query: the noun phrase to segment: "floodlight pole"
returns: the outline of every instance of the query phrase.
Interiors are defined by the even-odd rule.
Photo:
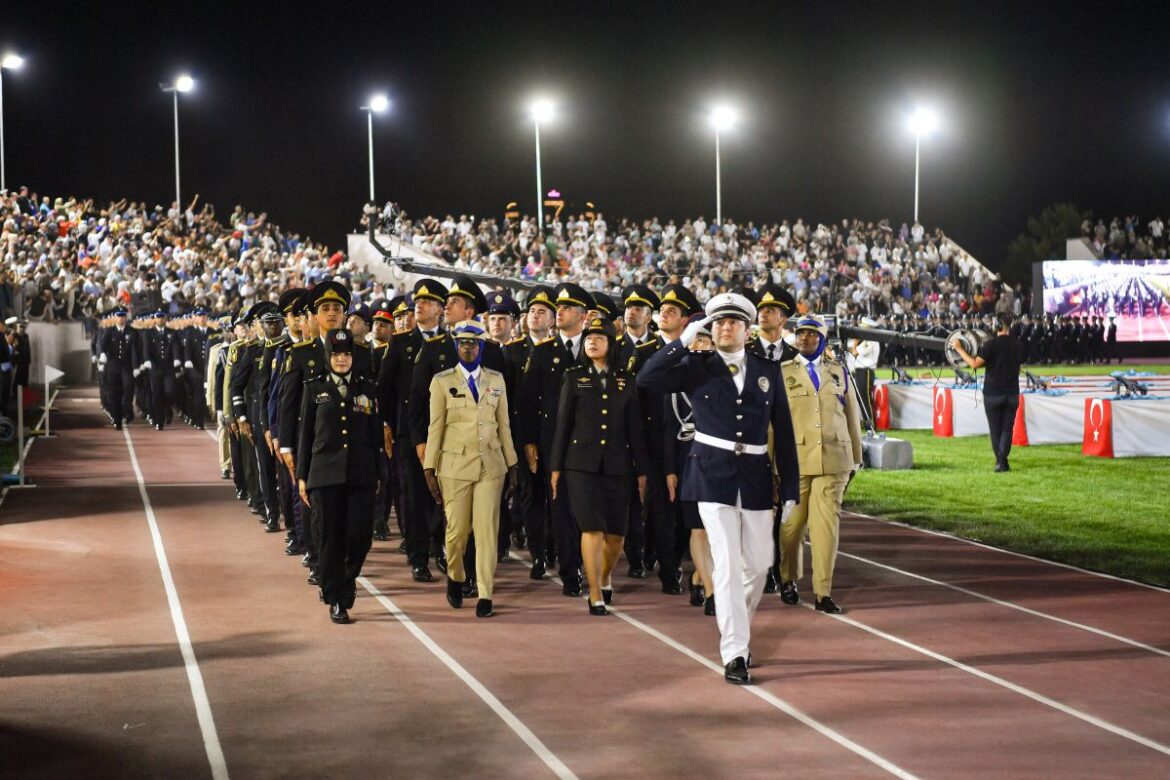
[[[541,165],[540,142],[539,126],[540,122],[538,118],[534,118],[535,138],[536,187],[537,195],[537,205],[538,233],[542,235],[544,230],[543,211],[543,191],[541,173]]]
[[[6,191],[4,143],[3,109],[2,74],[3,68],[0,68],[0,191]]]
[[[367,108],[368,126],[368,153],[369,175],[369,198],[371,203],[375,203],[374,162],[373,129],[372,115],[373,117],[373,108]]]
[[[721,182],[721,167],[720,144],[720,133],[718,128],[716,128],[715,135],[715,161],[716,183],[716,223],[722,230]]]
[[[173,88],[174,141],[175,151],[175,198],[179,224],[182,224],[183,214],[182,202],[180,194],[180,154],[179,131],[178,98],[179,89]]]
[[[915,138],[916,142],[915,147],[915,169],[914,192],[914,222],[917,223],[919,214],[919,189],[920,167],[920,145],[921,133],[915,132]]]

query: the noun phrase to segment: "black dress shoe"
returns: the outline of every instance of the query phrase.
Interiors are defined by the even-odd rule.
[[[716,610],[714,597],[713,595],[707,597],[704,603],[704,615],[709,616],[716,616]]]
[[[647,571],[644,565],[640,563],[631,563],[627,572],[629,577],[637,579],[645,579],[648,575]]]
[[[582,596],[582,588],[579,580],[565,580],[562,588],[562,592],[564,596],[576,598]]]
[[[799,595],[797,586],[795,581],[791,581],[782,583],[780,593],[781,599],[785,604],[796,605],[799,603]]]
[[[373,534],[373,539],[376,541],[389,541],[390,538],[388,530],[384,529],[376,529]]]
[[[445,574],[448,572],[448,568],[447,559],[444,557],[440,557],[436,559],[436,566],[441,572]]]
[[[315,586],[319,586],[321,583],[320,579],[319,574],[316,570],[311,568],[308,576],[306,580],[308,584]]]
[[[463,596],[469,598],[474,595],[477,589],[476,581],[473,577],[469,577],[463,584],[462,589]]]
[[[663,593],[669,595],[681,595],[683,591],[681,583],[670,579],[666,579],[661,581],[661,588]]]
[[[300,563],[302,567],[310,567],[310,554],[306,551],[303,556]]]
[[[606,605],[611,605],[613,601],[614,592],[612,588],[601,588],[601,593],[603,600]]]
[[[221,470],[221,479],[228,480],[232,477],[229,470]]]
[[[301,555],[304,551],[302,546],[294,541],[288,544],[285,549],[285,554],[289,556],[294,556]]]
[[[346,608],[342,603],[335,603],[331,605],[330,612],[331,621],[337,624],[348,624],[350,621]]]
[[[828,614],[839,614],[843,612],[842,608],[834,602],[830,596],[825,596],[816,599],[815,604],[816,611],[820,611]]]
[[[265,524],[265,531],[268,533],[278,533],[281,529],[278,518],[271,518]]]
[[[545,577],[546,569],[544,562],[540,559],[536,559],[533,563],[529,575],[530,579],[535,580],[541,580]]]
[[[731,662],[725,665],[725,680],[729,683],[739,685],[744,685],[751,684],[752,680],[745,657],[737,657]]]
[[[515,532],[512,536],[512,543],[516,548],[522,550],[527,548],[527,541],[526,534],[522,529]]]
[[[704,602],[704,597],[702,587],[691,578],[689,582],[690,598],[690,605],[694,607],[702,606]]]
[[[434,582],[434,578],[428,567],[424,565],[424,566],[413,567],[412,574],[414,581],[424,583]]]
[[[780,588],[776,574],[773,569],[769,568],[767,572],[766,581],[764,591],[766,593],[773,594],[779,592]]]
[[[476,606],[476,618],[485,618],[490,617],[494,614],[492,606],[492,601],[489,599],[479,599]]]
[[[593,616],[605,616],[609,614],[604,604],[595,605],[590,601],[588,601],[589,614]]]
[[[255,515],[261,514],[261,509],[257,506],[249,504],[249,512]],[[265,522],[262,519],[261,522]]]
[[[123,430],[123,426],[122,423],[114,423],[114,429],[119,431]]]
[[[463,601],[463,583],[452,580],[448,577],[447,582],[447,593],[446,597],[449,604],[454,608],[461,608]]]
[[[396,553],[401,554],[406,554],[407,550],[405,541],[403,541],[395,550]]]
[[[236,492],[236,499],[242,501],[246,499],[246,496],[243,490],[238,489]]]

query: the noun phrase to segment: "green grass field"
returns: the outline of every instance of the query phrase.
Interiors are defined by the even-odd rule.
[[[1170,458],[1103,459],[1082,457],[1079,445],[1053,445],[1012,448],[1012,472],[996,474],[988,437],[935,438],[930,431],[891,431],[888,435],[912,442],[916,467],[911,471],[862,471],[846,493],[845,509],[950,533],[999,547],[1163,586],[1170,585]]]
[[[1061,376],[1070,377],[1075,375],[1104,376],[1118,370],[1122,371],[1151,372],[1170,375],[1170,363],[1133,365],[1127,364],[1119,365],[1115,363],[1108,365],[1025,365],[1024,369],[1038,376]],[[918,367],[906,369],[913,378],[929,379],[938,376],[953,380],[954,372],[951,368],[936,368],[930,369]],[[890,368],[877,369],[878,378],[882,379],[890,377]],[[981,375],[984,371],[975,372]]]

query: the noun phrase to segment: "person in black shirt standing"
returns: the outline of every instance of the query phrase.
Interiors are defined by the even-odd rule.
[[[1015,419],[1019,403],[1019,371],[1025,360],[1024,346],[1010,334],[1012,315],[1005,312],[997,315],[998,329],[996,336],[983,345],[977,356],[971,356],[957,340],[952,340],[951,344],[967,365],[974,369],[986,367],[983,389],[985,409],[989,425],[991,444],[997,460],[995,471],[1005,472],[1010,470],[1008,459],[1011,447]]]

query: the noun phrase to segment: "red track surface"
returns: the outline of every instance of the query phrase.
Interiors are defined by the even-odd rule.
[[[866,518],[844,523],[835,597],[850,610],[837,620],[766,597],[754,624],[755,689],[730,687],[720,679],[714,621],[648,582],[616,578],[618,616],[596,620],[552,582],[531,582],[521,562],[501,563],[493,620],[446,607],[442,584],[416,585],[392,543],[374,543],[350,626],[333,626],[299,565],[281,553],[282,535],[266,534],[218,476],[210,437],[180,426],[161,433],[128,427],[214,723],[215,739],[200,722],[126,439],[103,424],[92,390],[73,390],[58,400],[53,424],[60,437],[35,444],[28,470],[40,487],[8,493],[0,513],[0,777],[208,777],[218,748],[232,777],[549,777],[865,777],[1167,777],[1170,769],[1170,594]]]

